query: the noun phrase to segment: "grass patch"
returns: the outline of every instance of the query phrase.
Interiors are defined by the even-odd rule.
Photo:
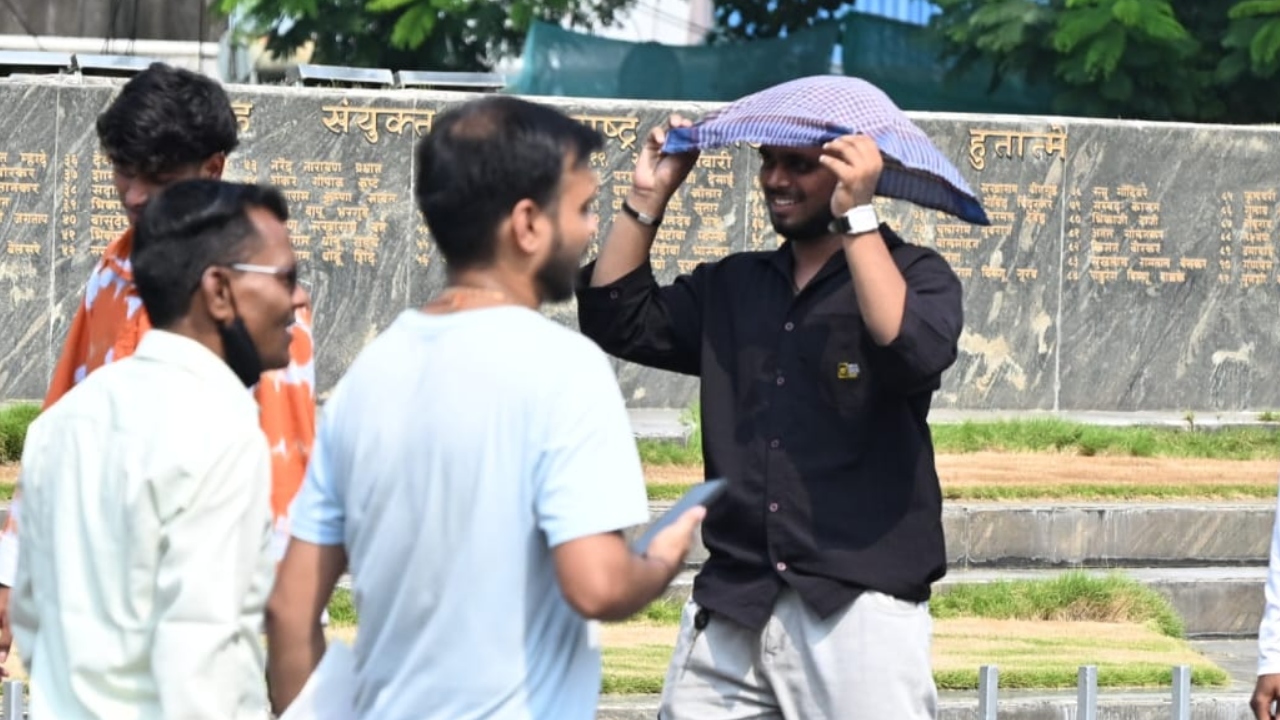
[[[668,664],[671,659],[673,645],[662,644],[642,644],[624,647],[603,647],[602,652],[603,670],[601,692],[611,694],[661,694]]]
[[[688,484],[678,483],[656,483],[647,485],[648,498],[652,501],[676,501],[691,487],[692,483]]]
[[[16,462],[20,460],[28,427],[40,412],[39,406],[32,404],[15,404],[0,408],[0,462]]]
[[[1071,572],[1050,580],[998,582],[957,586],[935,595],[930,605],[935,621],[933,664],[935,681],[940,689],[974,690],[977,686],[979,668],[990,663],[999,666],[1001,688],[1075,688],[1080,665],[1097,665],[1099,686],[1114,688],[1170,687],[1173,665],[1191,665],[1193,685],[1220,686],[1228,683],[1228,675],[1194,651],[1185,640],[1182,621],[1162,596],[1137,582],[1119,575],[1101,576]],[[679,603],[658,601],[627,622],[606,624],[603,629],[603,692],[619,694],[660,693],[671,656],[681,612]]]
[[[1280,459],[1280,428],[1273,426],[1206,429],[1189,424],[1185,427],[1099,426],[1048,418],[1039,419],[937,424],[931,426],[935,449],[939,454],[963,454],[980,452],[1059,453],[1082,456],[1159,457],[1234,460]],[[682,414],[682,421],[691,431],[688,443],[666,440],[639,440],[638,445],[642,460],[649,465],[697,465],[702,463],[700,415],[696,407]],[[1280,415],[1269,410],[1257,416],[1261,422],[1275,422]]]
[[[1052,419],[1027,420],[932,425],[935,448],[940,453],[958,454],[987,451],[1004,452],[1054,452],[1085,456],[1106,455],[1134,457],[1158,457],[1245,460],[1280,458],[1280,432],[1271,427],[1230,427],[1212,430],[1138,426],[1120,427],[1098,426]]]
[[[636,445],[643,464],[651,465],[699,465],[703,463],[700,411],[700,406],[696,403],[690,408],[682,411],[680,419],[687,431],[687,440],[683,442],[670,440],[639,439]]]
[[[635,616],[632,621],[641,621],[661,625],[677,626],[681,619],[684,605],[682,602],[670,599],[660,599],[651,603]]]
[[[328,608],[330,627],[352,627],[359,623],[353,597],[350,591],[344,588],[336,588],[328,604]]]
[[[1029,620],[1149,623],[1162,634],[1172,638],[1184,638],[1183,623],[1166,598],[1134,580],[1117,574],[1102,576],[1070,572],[1048,580],[1021,580],[957,585],[935,595],[930,604],[931,615],[938,620],[967,617],[1007,620]]]
[[[1163,634],[1150,624],[1078,621],[1029,621],[958,618],[936,622],[932,660],[935,682],[940,689],[963,690],[977,689],[979,667],[990,664],[998,666],[1000,687],[1011,689],[1076,688],[1079,665],[1097,666],[1099,687],[1132,688],[1170,687],[1173,665],[1191,665],[1193,685],[1218,687],[1230,681],[1226,673],[1195,652],[1184,640]]]
[[[692,465],[700,465],[704,462],[701,449],[693,450],[689,444],[671,440],[638,439],[637,444],[637,449],[643,464],[664,466],[675,465],[685,466]]]

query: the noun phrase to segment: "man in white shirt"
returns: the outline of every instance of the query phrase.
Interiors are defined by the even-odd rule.
[[[1265,603],[1258,633],[1259,653],[1256,683],[1250,706],[1257,720],[1275,720],[1277,716],[1275,704],[1280,702],[1280,499],[1278,499],[1269,556],[1269,565],[1265,587]]]
[[[448,268],[448,287],[420,310],[406,311],[358,356],[324,408],[307,478],[290,511],[292,536],[267,608],[268,676],[273,707],[280,713],[294,700],[325,651],[318,616],[349,560],[360,626],[356,641],[355,716],[380,720],[593,720],[601,676],[599,641],[592,619],[623,619],[656,598],[678,571],[703,510],[697,507],[655,538],[645,555],[632,554],[620,531],[648,520],[642,472],[625,407],[608,359],[593,342],[536,312],[541,303],[570,300],[577,267],[596,226],[591,204],[599,182],[588,161],[603,141],[597,133],[546,106],[503,96],[472,101],[441,116],[416,150],[415,197]]]
[[[135,354],[94,372],[30,425],[19,479],[25,499],[17,577],[11,607],[16,643],[31,676],[32,718],[234,719],[267,717],[261,632],[262,611],[272,580],[269,450],[249,388],[265,370],[286,366],[294,312],[309,300],[297,283],[297,266],[285,222],[288,213],[282,196],[273,189],[195,179],[173,184],[147,205],[136,227],[132,263],[140,299],[154,326],[142,339]]]

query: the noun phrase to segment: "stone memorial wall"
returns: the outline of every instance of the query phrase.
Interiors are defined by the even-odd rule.
[[[946,408],[1072,410],[1232,410],[1280,408],[1280,330],[1274,321],[1280,298],[1276,221],[1280,207],[1280,130],[1048,118],[912,115],[978,191],[993,224],[985,228],[897,201],[880,200],[882,215],[910,240],[935,248],[949,260],[965,285],[966,327],[958,361],[946,376],[934,406]],[[358,351],[404,308],[419,305],[444,284],[442,263],[412,202],[412,148],[440,112],[471,97],[453,93],[230,86],[242,142],[229,161],[227,179],[268,182],[281,188],[290,203],[292,240],[315,290],[319,391],[325,396]],[[0,248],[0,400],[39,399],[94,260],[125,227],[106,161],[97,151],[93,122],[115,93],[115,86],[52,79],[0,82]],[[757,152],[745,145],[705,153],[668,211],[653,248],[654,266],[663,281],[732,252],[771,249],[778,245],[755,182]],[[621,204],[642,137],[673,110],[696,118],[710,106],[636,102],[543,99],[602,132],[607,147],[590,159],[602,177],[598,203],[602,236]],[[636,407],[686,407],[696,396],[696,380],[617,362],[618,375],[629,403]],[[575,312],[571,303],[546,310],[556,319],[573,326]]]

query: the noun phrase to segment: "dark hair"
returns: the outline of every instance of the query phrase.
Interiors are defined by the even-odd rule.
[[[492,96],[468,102],[441,115],[416,149],[415,199],[427,225],[447,264],[455,269],[492,263],[496,251],[496,229],[520,200],[529,199],[548,210],[558,200],[566,159],[580,167],[588,165],[591,153],[603,146],[601,134],[552,108],[508,96]]]
[[[216,81],[203,75],[161,63],[154,63],[128,81],[114,101],[97,119],[96,129],[103,151],[113,162],[146,175],[156,175],[205,160],[219,152],[228,153],[238,146],[237,121],[226,93]]]
[[[225,265],[240,261],[259,237],[248,212],[254,206],[266,209],[283,222],[288,216],[286,201],[274,187],[200,179],[177,182],[166,188],[146,206],[135,227],[131,257],[134,279],[140,297],[152,324],[161,328],[169,327],[189,312],[192,297],[206,268],[216,265]]]

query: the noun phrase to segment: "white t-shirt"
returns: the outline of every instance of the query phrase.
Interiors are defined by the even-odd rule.
[[[359,718],[398,719],[592,720],[600,686],[600,650],[588,641],[587,622],[564,601],[556,577],[551,548],[576,538],[636,526],[649,518],[643,476],[626,409],[607,357],[592,341],[526,308],[499,307],[437,316],[407,310],[359,355],[324,407],[307,478],[290,511],[293,537],[316,544],[344,544],[348,553],[358,614],[356,701]]]

